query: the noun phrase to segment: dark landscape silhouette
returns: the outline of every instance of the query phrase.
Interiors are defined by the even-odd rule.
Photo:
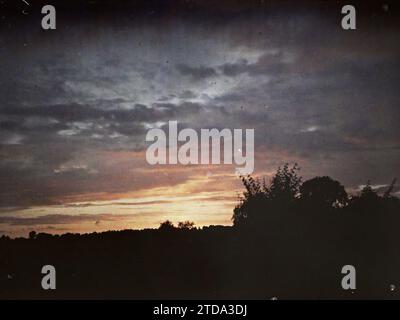
[[[259,180],[250,176],[242,177],[245,190],[234,210],[232,227],[222,226],[210,226],[199,229],[190,221],[182,222],[176,226],[170,221],[163,222],[158,229],[114,231],[99,233],[54,235],[31,232],[28,239],[0,237],[0,298],[75,299],[102,298],[113,299],[270,299],[275,296],[279,299],[338,298],[348,299],[363,298],[399,298],[400,282],[400,199],[393,195],[396,179],[382,192],[375,191],[368,182],[358,195],[348,195],[343,185],[329,177],[317,177],[303,182],[297,166],[283,165],[270,181]],[[57,289],[46,291],[41,288],[41,267],[47,264],[55,265],[57,273]],[[341,270],[344,265],[354,265],[357,272],[357,290],[343,290],[341,286]]]

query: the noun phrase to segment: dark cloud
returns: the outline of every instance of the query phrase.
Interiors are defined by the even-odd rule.
[[[3,108],[2,111],[5,115],[21,117],[41,117],[50,118],[66,122],[76,121],[97,120],[104,120],[120,122],[134,122],[153,121],[159,119],[164,119],[169,117],[174,114],[173,105],[166,106],[161,110],[150,108],[144,105],[138,104],[131,109],[127,110],[117,109],[102,109],[87,105],[73,103],[71,104],[50,105],[40,106],[14,108],[16,107]]]
[[[123,219],[127,217],[126,215],[98,214],[86,214],[72,215],[54,214],[49,215],[45,215],[37,217],[28,218],[24,217],[0,216],[0,224],[7,224],[13,226],[25,226],[48,225],[73,224],[90,221],[96,222],[101,220],[104,221],[117,221]]]

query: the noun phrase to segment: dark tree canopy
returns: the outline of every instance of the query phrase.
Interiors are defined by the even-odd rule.
[[[29,234],[29,239],[35,239],[37,235],[36,231],[30,231]]]
[[[300,190],[300,196],[302,200],[308,201],[316,205],[320,205],[328,207],[341,207],[345,206],[348,200],[348,196],[343,185],[327,176],[321,177],[316,177],[306,181],[301,185]]]
[[[195,228],[195,223],[191,221],[182,221],[184,222],[179,222],[178,224],[178,228],[181,229],[191,229]]]
[[[173,223],[169,220],[165,220],[167,221],[162,222],[159,227],[159,231],[160,230],[166,231],[175,229],[175,227]]]
[[[294,164],[293,167],[289,167],[289,164],[285,164],[283,167],[279,167],[276,173],[273,177],[271,181],[270,185],[267,189],[268,198],[273,199],[277,199],[283,201],[294,201],[298,194],[302,179],[298,174],[298,172],[300,169],[297,164]]]
[[[335,210],[344,210],[353,212],[354,214],[385,209],[393,210],[399,202],[398,198],[391,195],[395,188],[396,178],[381,195],[373,189],[369,180],[358,195],[348,196],[344,186],[339,182],[327,176],[316,177],[302,183],[302,178],[298,174],[299,168],[296,164],[291,167],[286,164],[279,168],[268,184],[264,179],[255,178],[251,176],[241,177],[245,190],[234,210],[232,218],[234,226],[247,226],[254,230],[259,229],[265,231],[268,225],[276,224],[278,220],[283,223],[284,218],[289,216],[293,223],[303,223],[294,219],[315,214],[320,215],[325,212]]]
[[[248,222],[256,224],[261,223],[267,218],[266,214],[270,212],[275,212],[286,209],[292,205],[298,197],[302,178],[298,174],[299,168],[296,163],[291,167],[287,163],[283,167],[279,167],[276,173],[272,178],[268,185],[265,180],[255,179],[251,176],[241,177],[245,190],[242,197],[239,200],[239,204],[235,207],[232,219],[236,227]]]

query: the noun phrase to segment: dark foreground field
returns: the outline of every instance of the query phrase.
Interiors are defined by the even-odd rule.
[[[174,230],[164,231],[156,230],[111,232],[86,235],[66,235],[59,237],[40,236],[35,239],[0,240],[1,259],[0,268],[0,299],[26,298],[69,298],[152,299],[165,298],[268,299],[272,297],[285,298],[399,298],[398,289],[389,286],[400,283],[400,262],[399,237],[388,231],[371,237],[367,230],[358,229],[336,230],[332,229],[309,232],[314,226],[311,219],[305,229],[297,229],[289,238],[283,229],[269,235],[241,232],[230,227],[218,227],[201,230]],[[357,290],[344,291],[341,287],[341,267],[347,264],[355,265],[357,272]],[[41,288],[41,267],[47,264],[55,265],[57,273],[57,289],[46,291]]]

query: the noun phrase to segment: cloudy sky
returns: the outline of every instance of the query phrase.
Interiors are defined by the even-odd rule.
[[[222,1],[217,5],[207,1],[161,1],[143,4],[136,1],[84,1],[78,6],[76,1],[53,1],[57,10],[57,30],[42,31],[40,9],[44,2],[32,0],[28,8],[23,2],[3,0],[0,9],[0,234],[25,235],[31,230],[53,233],[102,231],[112,229],[156,227],[166,218],[173,221],[192,220],[199,226],[213,224],[228,224],[241,186],[232,165],[209,165],[187,166],[179,165],[151,166],[146,163],[146,132],[151,128],[165,128],[168,121],[177,120],[181,128],[255,128],[255,174],[270,176],[280,164],[298,162],[305,178],[326,174],[342,182],[350,192],[354,192],[369,179],[377,186],[387,185],[395,177],[400,177],[400,114],[399,105],[400,29],[398,8],[391,2],[374,1],[364,5],[355,1],[357,12],[357,31],[341,29],[341,6],[338,2],[266,1]]]

